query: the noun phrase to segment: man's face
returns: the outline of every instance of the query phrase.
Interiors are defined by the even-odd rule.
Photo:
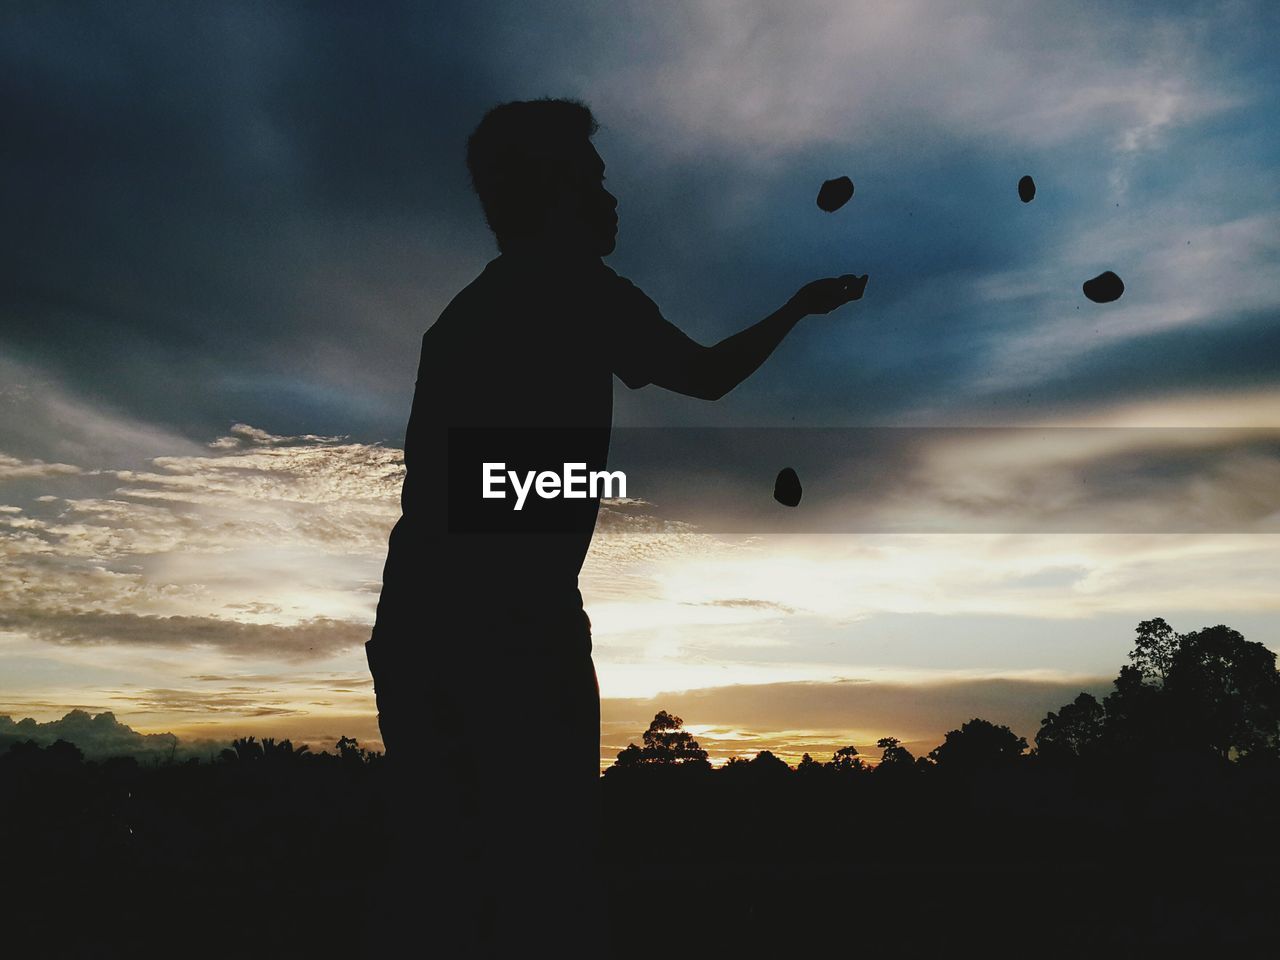
[[[616,245],[618,218],[616,211],[618,201],[604,186],[605,164],[593,145],[588,142],[570,156],[563,189],[555,216],[557,231],[566,244],[594,256],[602,257],[612,253]]]

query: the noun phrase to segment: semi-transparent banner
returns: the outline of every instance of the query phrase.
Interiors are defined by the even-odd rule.
[[[453,532],[578,530],[593,517],[599,500],[601,520],[611,531],[646,530],[677,522],[711,533],[980,533],[1117,533],[1280,532],[1280,428],[949,427],[779,428],[614,428],[538,429],[449,429],[446,462],[428,455],[410,466],[410,476],[434,504],[445,509]]]

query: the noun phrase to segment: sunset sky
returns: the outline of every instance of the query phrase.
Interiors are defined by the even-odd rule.
[[[853,271],[871,276],[863,301],[802,323],[761,371],[716,405],[615,381],[615,467],[630,472],[629,501],[606,506],[580,583],[594,627],[607,761],[664,708],[679,714],[717,758],[769,748],[790,760],[892,735],[923,751],[973,715],[1009,725],[1031,740],[1043,715],[1085,690],[1105,694],[1140,620],[1162,615],[1181,631],[1222,622],[1280,649],[1280,123],[1279,11],[1274,3],[593,3],[560,1],[457,4],[248,3],[6,4],[0,11],[4,235],[0,311],[0,714],[48,723],[77,708],[189,743],[254,733],[330,748],[341,734],[380,746],[364,654],[402,475],[401,451],[423,330],[496,253],[462,162],[465,138],[489,105],[543,95],[582,98],[602,121],[597,140],[622,223],[611,263],[695,339],[709,344],[772,312],[808,279]],[[1124,278],[1125,296],[1105,306],[1084,299],[1080,283],[1106,269]],[[793,512],[770,500],[774,474],[796,465],[807,493]],[[833,215],[813,203],[823,180],[849,174],[856,196]],[[1029,172],[1039,194],[1023,205],[1015,186]]]

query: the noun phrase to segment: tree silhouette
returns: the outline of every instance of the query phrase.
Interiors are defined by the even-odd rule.
[[[796,773],[805,777],[811,777],[822,774],[824,765],[814,760],[808,752],[804,753],[800,762],[796,768]]]
[[[1178,717],[1180,733],[1201,742],[1221,758],[1258,752],[1275,752],[1280,731],[1280,675],[1276,669],[1276,654],[1260,643],[1247,641],[1240,633],[1222,624],[1183,635],[1174,653],[1163,685],[1173,713]]]
[[[631,743],[616,755],[615,763],[606,770],[606,776],[615,771],[643,769],[673,769],[707,771],[711,769],[707,754],[689,732],[682,729],[683,719],[662,710],[657,713],[642,737],[643,748]]]
[[[1163,618],[1154,619],[1140,622],[1136,629],[1137,637],[1134,648],[1128,656],[1140,673],[1145,681],[1163,683],[1167,677],[1181,639]]]
[[[1116,690],[1104,699],[1101,735],[1095,739],[1114,756],[1132,758],[1159,753],[1204,753],[1223,759],[1242,756],[1275,756],[1280,742],[1280,681],[1275,654],[1259,643],[1246,641],[1240,633],[1222,624],[1183,635],[1176,634],[1162,618],[1139,623],[1135,645],[1114,684]],[[1082,742],[1096,732],[1096,713],[1087,718],[1064,707],[1057,715],[1049,714],[1036,743],[1074,738]]]
[[[1105,715],[1104,741],[1107,751],[1118,757],[1130,757],[1177,746],[1178,737],[1170,716],[1168,699],[1163,696],[1162,686],[1146,682],[1140,668],[1125,664],[1113,683],[1115,690],[1103,700]]]
[[[857,748],[852,745],[847,745],[836,750],[827,766],[831,773],[842,776],[852,775],[863,772],[865,768],[863,762],[859,756]]]
[[[668,714],[665,710],[658,713],[643,736],[644,748],[648,761],[659,763],[679,763],[695,760],[707,760],[707,755],[690,733],[682,729],[683,720],[679,717]]]
[[[792,772],[788,764],[768,750],[762,750],[750,761],[753,768],[760,774],[766,776],[776,776],[788,774]]]
[[[349,765],[361,765],[378,759],[381,755],[361,748],[357,740],[342,735],[335,745],[340,760]]]
[[[1088,755],[1097,750],[1104,737],[1106,713],[1102,705],[1090,694],[1081,692],[1073,702],[1060,708],[1057,713],[1051,711],[1042,721],[1042,725],[1035,737],[1037,755],[1050,760],[1072,759]]]
[[[1028,746],[1025,739],[1013,733],[1007,726],[997,725],[979,718],[975,718],[961,725],[959,730],[949,731],[941,745],[929,753],[929,758],[935,762],[940,770],[964,772],[973,772],[1011,766],[1016,763]]]
[[[263,738],[262,743],[263,759],[268,762],[280,763],[295,762],[309,752],[309,745],[303,744],[295,750],[290,739],[284,739],[278,743],[272,738]]]
[[[616,755],[615,764],[609,769],[618,768],[628,769],[636,767],[645,762],[644,751],[633,743],[631,743]]]
[[[223,751],[224,758],[230,759],[234,758],[237,762],[246,763],[260,761],[264,756],[264,750],[262,744],[258,742],[254,736],[240,737],[232,741],[231,751],[232,756],[228,758],[228,751]]]
[[[58,739],[44,748],[40,757],[40,749],[33,744],[35,751],[46,770],[72,770],[79,767],[84,762],[84,754],[75,744],[64,739]]]
[[[768,750],[762,750],[750,759],[737,756],[730,757],[720,772],[734,781],[748,781],[758,785],[763,783],[784,781],[793,772],[788,764]]]
[[[915,758],[908,749],[902,746],[899,739],[892,737],[884,737],[877,740],[877,747],[883,751],[877,770],[885,770],[899,768],[904,769],[913,768],[915,764]]]

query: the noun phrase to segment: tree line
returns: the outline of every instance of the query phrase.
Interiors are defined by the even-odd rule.
[[[1133,765],[1159,757],[1256,765],[1280,763],[1280,680],[1275,653],[1224,624],[1179,634],[1161,617],[1138,623],[1134,645],[1109,694],[1100,701],[1087,691],[1044,717],[1031,745],[1007,726],[976,717],[946,733],[943,743],[917,758],[894,736],[878,739],[879,760],[865,760],[853,744],[839,748],[823,763],[806,753],[794,768],[766,749],[751,758],[730,757],[718,775],[771,777],[789,774],[807,778],[870,775],[900,777],[910,774],[995,771],[1029,763],[1062,767],[1084,764]],[[641,745],[628,744],[604,775],[618,780],[641,772],[679,769],[690,775],[712,772],[708,754],[683,727],[683,719],[660,710],[643,734]]]

